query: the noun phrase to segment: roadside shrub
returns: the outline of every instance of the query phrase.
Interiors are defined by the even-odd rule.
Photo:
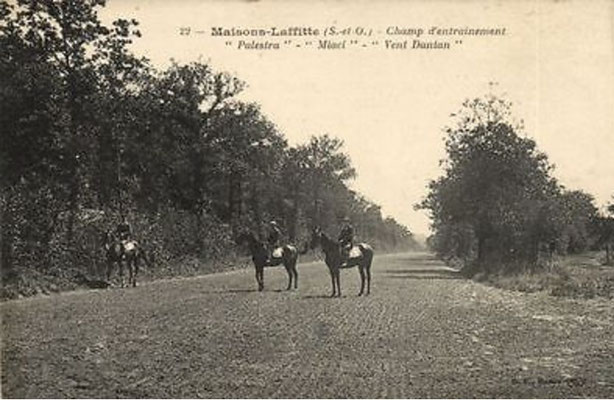
[[[596,274],[592,276],[575,276],[572,278],[560,282],[551,289],[551,295],[559,297],[567,297],[591,299],[597,297],[604,297],[610,299],[614,298],[614,276],[604,276],[601,274]]]
[[[90,279],[106,279],[106,259],[103,247],[105,231],[114,230],[121,217],[117,210],[80,208],[75,217],[72,238],[68,234],[70,213],[59,208],[53,197],[45,191],[31,192],[26,188],[15,188],[10,196],[3,196],[3,238],[11,237],[10,243],[3,242],[3,249],[10,250],[10,265],[2,267],[2,298],[9,298],[74,289]],[[212,216],[205,214],[197,216],[185,211],[168,208],[151,215],[133,210],[127,212],[128,219],[132,226],[134,235],[153,262],[153,269],[141,268],[143,276],[157,277],[166,276],[189,275],[229,268],[236,259],[236,246],[232,239],[231,229]]]
[[[589,299],[599,297],[614,299],[614,269],[607,267],[600,266],[598,262],[599,253],[584,253],[584,254],[559,258],[556,263],[542,264],[540,268],[536,268],[530,264],[525,266],[515,265],[511,268],[500,266],[488,269],[497,271],[488,273],[481,271],[473,275],[474,280],[499,288],[531,293],[531,292],[546,291],[553,296]]]

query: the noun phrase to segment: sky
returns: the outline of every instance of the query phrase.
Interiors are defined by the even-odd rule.
[[[463,100],[493,93],[512,101],[514,117],[525,122],[525,135],[536,140],[539,149],[545,152],[556,167],[554,174],[568,189],[581,189],[595,196],[598,206],[604,206],[614,194],[614,1],[435,1],[274,1],[215,1],[109,0],[99,17],[107,23],[118,17],[138,19],[142,36],[132,47],[135,53],[148,57],[156,67],[166,68],[172,59],[180,63],[195,61],[207,62],[217,71],[228,71],[248,84],[240,99],[260,103],[263,113],[276,124],[292,146],[307,142],[310,136],[327,133],[340,138],[359,176],[349,185],[380,206],[385,216],[391,216],[417,233],[429,234],[428,213],[412,208],[425,196],[427,183],[441,174],[439,162],[444,156],[444,128],[454,122],[450,115],[460,109]],[[297,26],[322,29],[329,26],[372,29],[372,38],[356,38],[362,43],[379,42],[364,48],[346,43],[346,49],[316,49],[317,43],[306,47],[303,38],[291,37],[292,44],[276,50],[237,49],[240,38],[211,37],[211,27],[284,28]],[[416,36],[386,35],[386,29],[393,27],[408,29],[451,28],[505,28],[505,35],[439,38],[452,41],[449,50],[385,49],[385,40],[412,41]],[[190,35],[180,35],[181,27],[190,27]],[[424,33],[419,40],[434,40]]]

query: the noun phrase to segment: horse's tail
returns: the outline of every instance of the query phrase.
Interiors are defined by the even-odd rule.
[[[365,266],[370,267],[374,256],[374,252],[373,248],[369,245],[365,243],[361,243],[357,245],[360,249],[365,259]]]
[[[144,261],[148,268],[152,268],[154,261],[154,257],[153,253],[152,253],[148,255],[146,251],[143,247],[139,247],[139,253],[137,259],[140,258]]]
[[[305,255],[309,250],[310,249],[309,244],[310,243],[306,242],[302,250],[298,250],[298,253],[301,255]]]
[[[283,247],[284,254],[285,252],[285,257],[290,261],[295,264],[296,263],[298,259],[299,251],[297,247],[292,245],[287,245]]]

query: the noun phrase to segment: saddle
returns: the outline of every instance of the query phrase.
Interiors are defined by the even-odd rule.
[[[350,259],[357,258],[361,256],[362,254],[360,247],[354,244],[351,248],[346,246],[342,247],[341,252],[342,257],[342,261],[341,266],[344,267],[346,266]]]
[[[362,252],[359,246],[355,245],[349,250],[348,257],[349,258],[356,258],[361,256],[362,254]]]
[[[125,240],[122,240],[121,243],[124,250],[126,252],[132,251],[136,249],[138,245],[138,244],[136,241],[129,239]]]
[[[281,247],[278,247],[274,248],[271,254],[271,258],[282,258],[283,256],[283,248]]]

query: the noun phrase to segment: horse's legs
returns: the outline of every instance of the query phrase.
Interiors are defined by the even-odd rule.
[[[138,264],[137,255],[133,254],[129,257],[128,257],[126,262],[129,274],[129,277],[128,286],[136,287],[136,276],[138,272]]]
[[[366,267],[367,285],[367,295],[370,294],[371,272],[370,274],[371,262],[371,260],[370,260]]]
[[[255,272],[255,276],[257,283],[259,291],[260,289],[261,291],[260,286],[261,288],[260,281],[259,272],[257,268],[256,268]]]
[[[264,289],[263,269],[264,269],[262,266],[258,267],[257,265],[256,270],[256,278],[258,286],[258,290],[261,291]]]
[[[264,290],[264,268],[263,266],[260,270],[260,278],[261,286],[261,290]]]
[[[131,256],[127,256],[126,259],[126,265],[128,276],[128,282],[127,286],[129,287],[132,286],[133,278],[133,271],[132,258]]]
[[[329,271],[331,276],[332,286],[333,291],[332,292],[331,297],[335,297],[336,293],[336,287],[335,274],[333,270],[331,268]]]
[[[286,289],[286,290],[290,290],[292,287],[293,274],[290,265],[285,265],[288,276],[288,285]]]
[[[335,272],[337,284],[337,296],[340,297],[341,297],[340,277],[340,270],[338,267]]]
[[[137,256],[134,261],[134,274],[133,287],[136,287],[137,285],[137,277],[139,270],[139,261]]]
[[[365,273],[364,268],[362,265],[358,267],[359,269],[361,281],[361,288],[359,293],[358,296],[361,296],[363,293],[365,285]]]
[[[111,282],[110,279],[113,266],[113,260],[112,262],[109,258],[107,261],[107,268],[106,275],[107,281],[110,285]]]
[[[298,289],[298,272],[296,266],[296,262],[295,262],[292,267],[292,270],[294,274],[294,288],[297,289]]]
[[[119,260],[118,263],[119,268],[120,284],[122,288],[124,287],[123,264],[122,260]]]

